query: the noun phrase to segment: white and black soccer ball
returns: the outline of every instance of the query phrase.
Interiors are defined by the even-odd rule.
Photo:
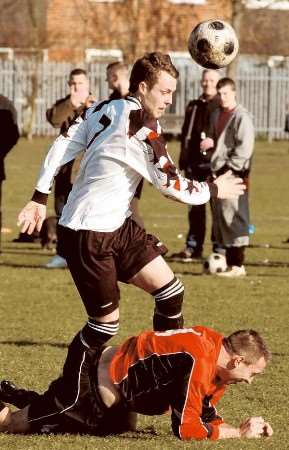
[[[209,256],[205,261],[203,265],[203,270],[205,274],[214,274],[226,271],[227,268],[227,264],[225,255],[218,253],[213,253],[209,255]]]
[[[238,53],[239,47],[239,42],[236,34],[231,25],[221,20],[208,20],[198,24],[191,33],[188,42],[188,49],[193,59],[199,64],[205,68],[212,69],[219,69],[231,63]]]

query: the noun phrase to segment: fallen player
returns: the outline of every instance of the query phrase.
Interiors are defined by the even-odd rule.
[[[82,364],[77,383],[74,370],[78,370],[78,365],[73,366],[73,361],[66,360],[61,377],[51,383],[48,390],[43,394],[16,388],[10,381],[2,381],[0,387],[0,400],[22,408],[15,412],[3,405],[0,415],[0,431],[14,433],[88,433],[96,435],[110,434],[134,429],[132,412],[148,415],[160,415],[170,410],[171,414],[171,424],[174,435],[183,440],[200,439],[255,438],[273,435],[273,429],[262,417],[253,417],[249,418],[236,427],[228,424],[217,414],[216,405],[229,385],[244,382],[250,384],[256,375],[263,373],[270,358],[270,353],[262,337],[254,330],[239,330],[226,337],[205,326],[195,326],[191,328],[171,330],[160,332],[147,331],[128,339],[119,347],[106,347],[101,350],[88,348],[84,344],[80,352]]]

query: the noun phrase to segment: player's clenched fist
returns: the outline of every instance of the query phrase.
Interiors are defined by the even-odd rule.
[[[241,437],[250,438],[270,437],[273,433],[273,430],[269,423],[265,422],[263,418],[261,417],[252,417],[240,425],[240,429]]]
[[[35,228],[39,232],[41,228],[46,216],[46,206],[42,204],[38,203],[34,201],[29,201],[19,214],[17,224],[19,226],[21,226],[21,232],[24,233],[26,232],[31,235]]]

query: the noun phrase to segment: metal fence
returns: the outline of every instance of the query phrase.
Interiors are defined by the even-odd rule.
[[[75,67],[68,63],[56,62],[37,63],[33,61],[22,60],[0,61],[0,93],[11,99],[14,103],[17,110],[19,127],[23,131],[34,109],[32,131],[33,135],[57,135],[57,130],[53,129],[47,121],[45,115],[46,109],[52,105],[56,100],[65,96],[68,92],[67,80],[69,72]],[[286,137],[284,130],[285,116],[289,90],[289,69],[262,66],[244,69],[240,68],[236,80],[237,84],[238,100],[251,112],[253,116],[257,134],[272,139],[281,139]],[[192,62],[177,64],[180,74],[177,91],[174,102],[163,122],[165,131],[175,134],[179,133],[186,105],[190,99],[195,98],[200,94],[200,79],[201,71],[192,68]],[[105,64],[95,63],[85,67],[88,72],[92,92],[100,101],[108,97]]]

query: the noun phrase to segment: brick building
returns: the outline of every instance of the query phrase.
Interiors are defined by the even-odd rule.
[[[108,56],[111,60],[111,55],[118,56],[131,60],[147,51],[157,50],[181,52],[186,50],[187,39],[191,30],[199,21],[214,17],[230,19],[230,0],[103,0],[36,0],[13,0],[6,3],[6,8],[2,8],[0,20],[0,47],[4,48],[11,47],[20,53],[29,48],[42,49],[48,49],[45,53],[50,60],[64,60],[76,62],[89,58],[104,58]]]
[[[56,61],[69,61],[75,63],[82,61],[107,60],[114,58],[122,58],[131,61],[145,52],[155,50],[175,52],[186,52],[188,35],[194,26],[200,21],[212,18],[220,18],[230,21],[232,12],[231,8],[232,0],[36,0],[0,0],[2,4],[0,20],[0,55],[11,57],[13,53],[23,54],[40,53],[41,57]],[[275,2],[271,9],[253,9],[257,6],[266,3],[266,0],[247,0],[250,7],[243,14],[240,41],[240,54],[275,55],[289,56],[289,29],[287,25],[289,16],[289,1]]]

